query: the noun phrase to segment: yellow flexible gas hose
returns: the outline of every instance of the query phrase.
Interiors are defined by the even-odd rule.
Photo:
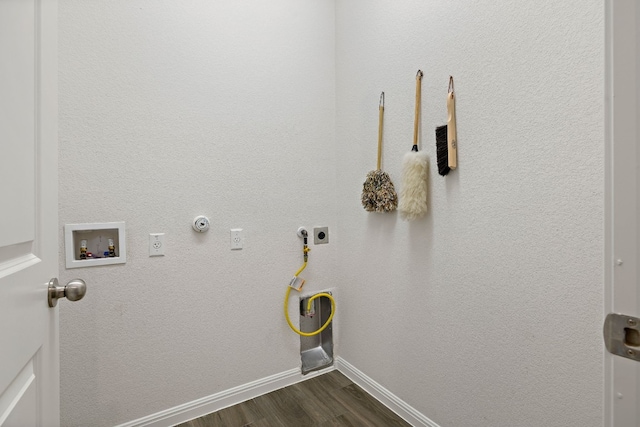
[[[296,277],[305,269],[307,265],[307,261],[305,261],[301,267],[294,275]]]
[[[329,317],[322,327],[317,330],[313,332],[306,333],[301,331],[294,326],[290,319],[288,312],[288,303],[290,292],[292,288],[289,285],[285,296],[284,307],[284,311],[286,320],[290,328],[299,335],[307,337],[314,336],[322,332],[331,322],[333,318],[335,311],[335,301],[333,297],[328,293],[319,293],[312,296],[308,301],[308,305],[307,310],[310,310],[312,301],[317,298],[324,296],[330,299],[331,303],[331,313]]]
[[[294,326],[290,319],[288,311],[288,303],[292,286],[287,286],[284,303],[284,310],[285,318],[290,328],[299,335],[307,337],[314,336],[320,333],[329,326],[332,320],[335,312],[335,301],[331,294],[325,292],[316,294],[309,298],[307,307],[307,311],[310,311],[312,302],[317,298],[324,296],[330,299],[331,303],[331,312],[329,317],[325,323],[317,330],[312,332],[303,332]],[[305,261],[301,267],[294,275],[295,278],[307,267],[307,254],[309,250],[306,245],[306,238],[305,240],[305,245],[303,250]]]

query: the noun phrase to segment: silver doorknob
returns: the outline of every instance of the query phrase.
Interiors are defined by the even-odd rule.
[[[53,278],[49,281],[48,288],[48,303],[49,307],[56,307],[58,298],[66,298],[71,301],[77,301],[83,298],[86,293],[86,283],[80,279],[74,279],[68,282],[66,286],[59,286],[57,278]]]

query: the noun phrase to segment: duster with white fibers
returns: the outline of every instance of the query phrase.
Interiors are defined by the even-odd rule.
[[[414,122],[414,130],[412,150],[406,154],[403,160],[402,185],[400,192],[398,209],[402,218],[409,220],[417,219],[425,215],[427,211],[427,202],[428,156],[424,153],[418,151],[418,134],[420,114],[421,94],[421,81],[423,74],[419,69],[416,76],[416,96]]]
[[[426,153],[413,151],[405,154],[403,161],[402,184],[400,191],[398,209],[402,218],[409,220],[417,219],[425,215],[427,211],[427,197],[428,157]]]

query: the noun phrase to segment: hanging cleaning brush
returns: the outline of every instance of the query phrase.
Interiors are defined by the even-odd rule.
[[[398,200],[396,191],[389,175],[381,169],[382,139],[384,107],[384,91],[380,95],[379,108],[378,145],[377,169],[369,172],[363,185],[363,189],[361,199],[364,209],[370,212],[389,212],[394,211],[397,207]]]
[[[424,153],[418,151],[418,135],[420,114],[421,92],[421,80],[424,74],[419,69],[416,76],[416,99],[414,121],[414,133],[412,150],[404,156],[403,163],[403,184],[401,189],[398,208],[400,212],[401,217],[408,220],[418,219],[424,215],[427,211],[427,189],[428,167],[428,156]]]
[[[453,77],[450,75],[447,97],[447,125],[437,127],[435,131],[436,137],[436,148],[438,169],[438,173],[443,176],[447,175],[451,169],[456,169],[457,165],[457,131],[456,126],[455,103]]]

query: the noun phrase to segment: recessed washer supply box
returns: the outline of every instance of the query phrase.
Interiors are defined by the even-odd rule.
[[[126,253],[125,222],[108,222],[105,223],[66,224],[64,227],[65,239],[66,268],[74,268],[126,263]],[[110,241],[113,241],[113,248],[110,256]],[[86,248],[82,248],[83,241],[86,245]]]

